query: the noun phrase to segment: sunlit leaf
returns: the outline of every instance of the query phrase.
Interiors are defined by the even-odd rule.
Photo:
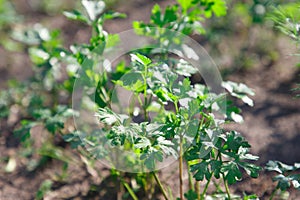
[[[105,7],[105,2],[101,0],[97,1],[97,0],[92,1],[86,0],[82,0],[81,2],[82,4],[85,8],[89,16],[89,17],[92,21],[96,20],[96,17],[102,13],[104,11]]]

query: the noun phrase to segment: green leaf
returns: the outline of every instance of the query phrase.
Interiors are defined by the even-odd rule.
[[[48,29],[39,24],[36,24],[33,28],[29,28],[24,30],[18,31],[13,32],[12,37],[16,40],[29,45],[36,45],[40,44],[45,41],[49,41],[51,38],[50,34]]]
[[[245,84],[241,83],[236,83],[231,81],[227,81],[222,83],[222,87],[224,87],[231,95],[240,99],[245,103],[249,105],[249,106],[253,106],[253,100],[249,98],[248,94],[249,95],[253,96],[255,93],[248,87]]]
[[[57,108],[56,112],[57,112],[56,116],[58,116],[58,115],[64,118],[67,118],[75,116],[79,116],[79,112],[72,109],[65,105],[58,105]]]
[[[145,148],[151,146],[151,143],[149,139],[145,137],[141,137],[143,138],[138,138],[136,144],[135,142],[134,147],[140,149]]]
[[[221,170],[221,172],[225,174],[225,178],[226,180],[229,184],[233,184],[237,182],[236,181],[240,180],[242,178],[242,174],[239,169],[238,165],[234,162],[229,162],[229,163],[222,165]]]
[[[237,112],[231,112],[230,116],[233,121],[238,123],[242,123],[244,120],[242,116],[238,114],[235,113]]]
[[[180,59],[178,64],[176,66],[176,70],[174,71],[180,75],[187,76],[185,77],[190,77],[192,75],[197,73],[199,71],[190,64],[186,61],[182,59]]]
[[[178,8],[175,4],[175,6],[168,6],[165,11],[163,22],[165,24],[176,21],[177,19],[177,12]]]
[[[217,17],[224,16],[227,14],[227,8],[225,0],[206,0],[206,6],[205,13],[204,13],[207,18],[209,18],[213,15],[211,14],[215,14]]]
[[[54,134],[57,130],[65,128],[64,127],[64,123],[66,122],[62,119],[58,117],[57,117],[53,116],[55,117],[50,117],[50,118],[46,120],[45,124],[45,128],[50,132]]]
[[[89,23],[89,19],[81,13],[79,12],[80,11],[74,10],[70,12],[68,11],[64,11],[63,13],[68,19],[80,21],[87,23]]]
[[[21,141],[24,141],[30,137],[30,132],[31,128],[35,126],[36,124],[37,123],[26,120],[22,120],[21,123],[21,127],[19,129],[15,130],[14,129],[14,134],[18,137],[19,137]]]
[[[107,12],[103,14],[102,17],[105,21],[106,20],[118,18],[126,18],[126,14],[117,12]]]
[[[294,188],[298,190],[300,190],[300,174],[292,174],[294,175],[289,175],[288,177],[291,181],[293,185]]]
[[[156,139],[157,141],[157,145],[154,146],[160,149],[167,155],[171,155],[175,158],[178,158],[178,155],[174,148],[173,149],[174,143],[173,145],[172,141],[168,140],[161,136],[160,136]]]
[[[181,6],[183,11],[185,12],[191,7],[194,0],[177,0],[180,5]]]
[[[50,191],[53,184],[53,182],[52,181],[47,179],[48,180],[43,181],[38,190],[36,194],[36,198],[37,200],[41,200],[45,198],[43,197],[47,194],[46,193]]]
[[[274,181],[278,181],[278,183],[277,187],[281,189],[283,191],[287,190],[291,185],[292,182],[293,187],[299,190],[300,190],[300,174],[292,174],[286,175],[289,173],[291,173],[299,169],[300,167],[299,163],[295,163],[292,167],[292,165],[287,165],[279,161],[269,161],[266,165],[265,169],[269,171],[275,171],[279,173],[281,173],[280,174],[274,177],[273,180]]]
[[[144,152],[146,153],[143,153],[140,157],[141,160],[144,160],[145,165],[149,170],[153,170],[155,169],[155,165],[156,161],[162,162],[163,160],[163,153],[151,147],[149,149]]]
[[[105,7],[106,6],[104,1],[100,0],[99,1],[97,0],[90,1],[88,0],[82,0],[81,2],[84,7],[86,10],[90,19],[93,21],[95,21],[98,16],[99,15],[104,11]]]
[[[134,144],[134,143],[138,137],[140,132],[141,132],[141,129],[139,125],[135,123],[131,123],[129,126],[119,125],[118,126],[116,125],[111,128],[111,131],[109,135],[109,139],[115,140],[119,140],[121,137],[121,141],[120,145],[124,145],[125,140],[129,142],[130,144]]]
[[[238,152],[239,160],[257,160],[260,158],[257,156],[255,156],[249,153],[249,148],[241,147]]]
[[[137,62],[145,66],[149,66],[147,65],[151,64],[152,61],[150,59],[143,55],[138,53],[134,54],[130,54],[131,58],[131,59],[133,62]]]
[[[161,9],[159,5],[157,4],[155,4],[152,9],[151,21],[155,24],[159,26],[160,27],[162,27],[164,25],[163,20],[161,14]]]
[[[119,80],[115,81],[115,84],[118,85],[119,85],[130,91],[132,91],[136,93],[142,92],[144,89],[144,80],[142,74],[138,72],[128,72]]]
[[[197,200],[198,198],[197,193],[195,191],[191,190],[188,191],[188,192],[184,194],[185,198],[188,200]]]
[[[79,132],[75,131],[74,133],[67,134],[62,136],[63,139],[67,142],[71,144],[71,148],[74,149],[78,147],[83,145],[83,141],[82,143],[81,139],[79,135]]]
[[[273,181],[278,181],[278,183],[277,187],[281,188],[280,189],[280,190],[285,191],[290,187],[290,182],[289,178],[285,177],[285,176],[281,174],[276,176],[273,178]]]
[[[168,92],[165,88],[161,88],[157,90],[153,93],[163,102],[171,101],[172,99],[169,97]]]
[[[243,197],[243,200],[257,200],[260,199],[256,196],[258,195],[253,194],[251,195],[247,195]]]
[[[112,73],[112,79],[115,81],[120,80],[122,76],[130,71],[130,69],[131,68],[127,67],[126,68],[125,61],[121,61],[123,62],[118,63],[115,70]]]
[[[35,63],[37,65],[45,64],[50,57],[49,53],[48,53],[41,49],[35,48],[30,48],[29,51],[29,55],[33,63]]]
[[[241,147],[246,148],[247,148],[251,147],[249,143],[238,133],[234,131],[232,131],[226,134],[225,142],[223,148],[225,150],[231,150],[236,153],[238,153],[238,152]]]
[[[239,165],[245,170],[247,174],[251,176],[253,178],[257,178],[259,176],[259,172],[261,169],[261,167],[255,165],[250,163],[244,162],[238,162]]]
[[[191,172],[197,172],[192,176],[198,181],[202,181],[206,176],[206,179],[209,179],[210,175],[208,168],[209,163],[205,161],[203,161],[201,162],[191,166]]]
[[[49,109],[36,109],[38,110],[34,110],[32,114],[34,118],[39,119],[47,119],[51,117],[52,115],[51,110]]]
[[[119,35],[117,34],[108,34],[108,36],[106,38],[106,47],[105,45],[106,50],[109,48],[116,46],[120,41]]]
[[[123,84],[123,86],[132,86],[138,82],[139,81],[140,81],[139,83],[143,81],[143,77],[141,73],[135,72],[130,72],[128,73],[127,73],[123,76],[121,80]]]
[[[214,3],[212,7],[212,10],[217,17],[225,16],[227,14],[227,10],[226,1],[224,0],[214,0]]]
[[[213,173],[215,177],[215,178],[219,179],[220,177],[222,162],[218,160],[212,160],[211,162],[210,160],[211,170]]]
[[[287,165],[279,161],[268,161],[268,163],[266,165],[265,169],[269,171],[275,171],[281,174],[282,174],[289,171],[293,171],[299,169],[300,169],[300,165],[299,167],[296,162],[294,165],[294,166]]]
[[[115,113],[111,110],[109,108],[105,107],[106,108],[99,108],[98,112],[94,115],[99,119],[99,121],[108,125],[112,125],[116,123],[120,124],[121,123],[126,119],[129,117],[124,115],[119,115]]]

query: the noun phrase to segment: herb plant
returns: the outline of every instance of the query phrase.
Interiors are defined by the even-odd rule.
[[[296,171],[300,169],[300,167],[299,163],[295,163],[293,166],[285,164],[279,161],[269,161],[266,165],[265,169],[268,171],[272,171],[278,173],[278,175],[274,176],[273,179],[274,182],[277,182],[277,185],[273,191],[270,198],[271,200],[275,196],[277,191],[280,190],[283,192],[285,191],[292,186],[296,189],[300,191],[300,174],[295,173]]]

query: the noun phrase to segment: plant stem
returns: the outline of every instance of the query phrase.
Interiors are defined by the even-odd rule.
[[[179,151],[179,184],[180,194],[180,198],[181,200],[185,199],[182,197],[184,196],[183,193],[183,136],[180,132]],[[176,112],[176,114],[179,112],[178,103],[179,102],[175,101],[174,104]]]
[[[212,179],[213,173],[212,171],[210,174],[210,177],[206,184],[204,189],[201,195],[201,199],[204,200],[204,198],[206,194],[208,187]]]
[[[194,191],[195,189],[193,182],[192,172],[191,174],[190,170],[190,166],[187,161],[188,174],[189,180],[189,190],[190,190]]]
[[[213,181],[213,183],[216,189],[216,192],[220,193],[224,193],[221,187],[220,186],[220,180],[218,184],[216,181]]]
[[[157,175],[155,172],[152,172],[152,174],[154,177],[163,195],[166,200],[169,200],[167,193],[164,189],[162,184]]]
[[[183,152],[182,135],[180,135],[180,142],[179,157],[180,155],[179,160],[179,174],[180,190],[180,199],[183,200],[183,156],[182,154]]]
[[[148,186],[148,198],[149,200],[153,199],[153,196],[155,192],[154,182],[153,181],[153,177],[148,174],[147,177],[148,181],[147,179],[148,184],[147,182]]]
[[[231,200],[230,191],[228,185],[228,184],[225,179],[224,174],[222,174],[223,179],[226,191],[228,198],[228,200]]]
[[[222,173],[222,177],[224,184],[227,195],[229,200],[231,200],[230,192],[228,184],[225,178],[224,173]],[[216,158],[219,158],[220,161],[223,162],[222,159],[222,157],[221,152],[218,152],[218,154]]]
[[[137,197],[132,189],[132,187],[131,189],[128,183],[126,183],[123,179],[122,182],[125,188],[126,188],[133,200],[138,200],[138,197]]]
[[[271,195],[269,200],[272,200],[274,197],[278,189],[278,187],[276,187],[273,191]]]
[[[200,200],[201,198],[200,187],[200,183],[201,182],[197,181],[196,182],[195,190],[197,195],[197,199]]]

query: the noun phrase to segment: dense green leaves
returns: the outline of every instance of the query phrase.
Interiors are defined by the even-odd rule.
[[[15,130],[14,133],[18,138],[20,138],[21,141],[25,141],[26,139],[30,138],[30,132],[31,128],[35,126],[36,124],[37,123],[26,120],[22,120],[21,122],[21,126],[20,128]]]
[[[192,6],[194,1],[192,0],[178,0],[178,2],[182,8],[185,13],[191,6]]]
[[[108,131],[106,135],[107,139],[110,141],[111,145],[120,147],[129,145],[134,148],[141,150],[139,155],[141,160],[144,161],[146,167],[150,170],[154,170],[156,165],[156,161],[163,162],[163,155],[171,155],[175,157],[178,155],[172,146],[174,145],[171,141],[167,140],[163,137],[164,133],[160,131],[163,126],[162,124],[149,124],[145,122],[139,124],[135,123],[125,123],[124,119],[128,119],[128,116],[116,114],[111,110],[107,108],[101,108],[96,115],[99,119],[99,121],[107,125],[113,125]]]
[[[184,60],[182,59],[180,59],[178,64],[176,66],[176,72],[180,75],[181,75],[189,77],[192,75],[197,73],[198,71],[198,70]]]
[[[78,148],[78,147],[83,145],[83,143],[80,137],[80,133],[78,131],[74,131],[76,132],[70,133],[63,135],[63,139],[67,142],[69,142],[71,144],[71,148],[76,149],[74,148]]]
[[[139,34],[152,37],[157,43],[153,49],[131,51],[127,58],[116,66],[102,55],[107,50],[112,50],[120,40],[118,34],[109,34],[102,28],[105,20],[125,16],[115,12],[105,12],[105,1],[95,1],[81,0],[86,13],[78,11],[64,12],[67,18],[87,23],[94,29],[90,41],[86,44],[71,45],[70,50],[65,50],[58,37],[58,32],[51,32],[44,28],[37,28],[24,34],[18,35],[20,40],[37,46],[29,48],[30,57],[34,64],[38,66],[41,72],[35,80],[44,80],[48,85],[46,93],[54,96],[50,107],[37,98],[31,98],[30,111],[27,116],[28,120],[23,121],[16,133],[25,139],[30,136],[30,131],[35,125],[40,124],[52,134],[61,133],[64,140],[70,143],[72,148],[84,146],[96,158],[103,158],[115,164],[115,160],[128,164],[132,169],[141,164],[149,171],[156,170],[158,165],[171,157],[176,160],[180,155],[186,161],[196,181],[211,181],[212,177],[223,178],[227,183],[232,184],[241,179],[244,170],[252,177],[257,177],[260,168],[249,162],[258,159],[249,153],[250,145],[241,135],[233,131],[226,132],[221,126],[231,121],[241,122],[240,110],[225,100],[226,94],[220,94],[210,93],[208,87],[203,84],[193,83],[191,77],[198,73],[197,69],[183,59],[177,60],[169,57],[167,52],[173,42],[182,48],[189,48],[182,45],[182,36],[170,34],[165,28],[188,35],[196,32],[202,34],[204,29],[201,24],[202,20],[214,16],[222,16],[226,14],[226,6],[224,0],[178,0],[178,5],[169,5],[163,11],[158,4],[152,8],[150,23],[135,22],[134,27]],[[61,106],[59,97],[62,89],[70,95],[73,89],[73,82],[80,76],[79,84],[85,86],[81,89],[89,94],[86,107],[90,106],[99,110],[94,115],[99,121],[95,129],[87,123],[87,127],[94,130],[89,132],[64,130],[68,118],[80,114],[67,106]],[[241,99],[249,105],[254,105],[248,95],[254,95],[253,91],[245,85],[231,82],[224,82],[223,87],[228,91],[230,95]],[[129,91],[133,93],[127,108],[119,104],[114,95],[113,90],[116,86]],[[61,149],[50,146],[46,146],[39,152],[45,156],[64,161]],[[232,106],[227,111],[225,120],[220,120],[214,112],[223,111],[221,104]],[[67,65],[67,77],[63,85],[58,86],[59,75],[65,65]],[[112,153],[127,152],[133,153],[123,158],[109,159]],[[184,195],[189,200],[199,198],[193,189]],[[99,62],[104,63],[104,68],[99,74],[94,71],[95,67]],[[294,185],[298,185],[299,176],[292,176],[290,180]],[[3,111],[8,102],[3,97],[4,101],[0,102],[0,109]],[[283,186],[286,182],[283,177],[276,178]],[[117,113],[114,108],[120,108],[124,114]],[[131,194],[135,191],[126,185]],[[52,151],[47,151],[46,147],[51,147]],[[156,48],[164,49],[161,53]]]
[[[300,169],[300,164],[298,163],[293,164],[295,165],[288,165],[283,163],[279,161],[269,161],[266,165],[265,169],[269,171],[274,171],[280,174],[278,176],[277,174],[274,178],[273,176],[273,181],[278,182],[277,186],[280,190],[285,191],[292,185],[293,185],[293,187],[299,190],[300,190],[300,176],[299,172],[297,175],[295,172]]]
[[[237,132],[231,131],[233,132],[229,132],[226,136],[226,138],[224,138],[225,142],[223,148],[225,150],[234,151],[232,152],[238,153],[239,149],[242,148],[249,148],[250,146],[246,140],[239,134]]]
[[[214,14],[218,17],[226,15],[227,12],[226,11],[227,9],[225,0],[205,0],[200,2],[206,6],[205,12],[205,16],[207,17],[211,17],[213,13]]]
[[[249,105],[249,106],[253,106],[253,100],[249,98],[249,95],[252,96],[254,95],[254,92],[244,84],[240,83],[236,83],[231,81],[225,81],[227,82],[223,82],[222,85],[231,95],[240,99],[245,103]]]
[[[98,113],[94,116],[98,117],[99,121],[104,123],[108,125],[111,125],[115,123],[120,124],[128,117],[125,117],[124,115],[123,119],[120,115],[115,114],[113,111],[106,107],[107,108],[99,108]]]
[[[295,163],[293,166],[285,164],[279,161],[268,161],[268,163],[267,163],[265,168],[267,169],[265,170],[271,171],[275,171],[281,174],[282,174],[289,171],[294,171],[300,169],[300,165],[299,163]]]

